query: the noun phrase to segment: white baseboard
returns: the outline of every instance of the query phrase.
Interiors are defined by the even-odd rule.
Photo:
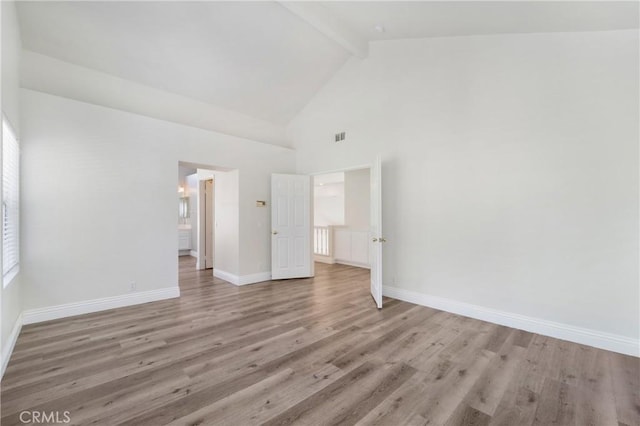
[[[337,259],[335,259],[335,263],[350,266],[368,269],[370,269],[370,265],[368,264],[356,262],[348,261]]]
[[[267,272],[264,272],[247,275],[241,276],[239,277],[239,281],[237,285],[244,285],[262,282],[271,280],[271,271]]]
[[[5,371],[19,335],[23,324],[23,314],[20,314],[16,320],[16,321],[10,335],[2,350],[1,361],[0,380],[3,376]]]
[[[640,341],[632,338],[575,326],[497,310],[421,293],[389,286],[383,286],[383,295],[393,298],[477,319],[539,334],[628,355],[640,357]]]
[[[194,250],[190,250],[189,256],[197,258],[198,256],[198,252]]]
[[[238,276],[219,269],[214,269],[213,273],[214,277],[221,279],[235,285],[238,285],[239,280]]]
[[[180,289],[176,286],[155,290],[140,292],[109,297],[54,306],[44,308],[32,309],[24,311],[23,316],[23,320],[24,324],[30,324],[62,318],[90,313],[106,310],[179,297],[180,295]]]
[[[214,276],[230,283],[238,286],[252,284],[271,280],[271,272],[264,272],[253,274],[240,276],[223,271],[219,269],[214,269]]]
[[[315,254],[314,255],[314,261],[317,262],[329,264],[334,264],[336,263],[334,258],[333,257]]]

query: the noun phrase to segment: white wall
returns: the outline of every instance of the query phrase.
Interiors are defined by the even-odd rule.
[[[368,169],[345,171],[345,208],[344,212],[345,216],[345,224],[350,229],[356,231],[369,231],[370,215],[370,170]]]
[[[338,182],[334,183],[328,183],[321,186],[314,184],[314,226],[344,225],[345,217],[345,189],[344,182]]]
[[[353,59],[323,88],[289,127],[296,148],[298,172],[333,170],[372,162],[378,153],[383,154],[383,231],[388,240],[384,248],[384,284],[418,293],[634,339],[639,337],[638,240],[638,31],[480,36],[373,42],[368,59]],[[346,141],[336,144],[332,139],[337,130],[346,131]]]
[[[2,8],[2,95],[2,110],[11,120],[16,132],[20,135],[19,92],[19,78],[21,55],[21,41],[15,5],[15,1],[2,1]]]
[[[239,270],[240,246],[240,210],[239,175],[238,169],[227,172],[214,172],[214,244],[214,269],[237,275]],[[267,264],[270,271],[270,253]],[[250,247],[244,246],[245,251]],[[264,228],[261,234],[265,234]],[[260,272],[266,270],[261,268]],[[270,243],[270,233],[268,239]]]
[[[184,196],[188,196],[188,187],[187,176],[191,175],[196,173],[196,170],[192,168],[183,165],[179,165],[178,172],[178,177],[177,186],[184,188]]]
[[[1,29],[1,50],[2,54],[1,63],[1,98],[2,111],[11,123],[21,144],[22,140],[21,126],[19,77],[21,42],[15,6],[15,1],[1,1],[2,24]],[[1,313],[0,317],[1,329],[0,350],[3,358],[9,355],[12,343],[12,338],[17,337],[11,335],[22,311],[23,274],[21,271],[5,289],[0,284]],[[2,366],[4,367],[9,359],[2,359]],[[24,251],[24,242],[21,247]],[[21,265],[22,271],[25,266]]]
[[[204,180],[211,179],[215,178],[216,172],[217,171],[213,170],[198,168],[196,171],[197,179],[200,180]]]
[[[129,293],[129,281],[136,280],[138,292],[177,286],[176,190],[175,182],[179,161],[202,164],[214,164],[234,170],[239,190],[235,217],[239,217],[238,225],[252,231],[236,236],[236,249],[231,250],[228,273],[245,274],[268,272],[270,264],[270,231],[263,225],[269,222],[269,210],[255,207],[255,199],[270,200],[270,173],[275,172],[291,173],[294,168],[294,153],[289,149],[224,135],[29,90],[22,89],[22,115],[28,118],[23,127],[23,210],[23,280],[26,289],[25,308],[32,309]]]
[[[260,272],[271,271],[271,226],[270,205],[271,179],[270,174],[266,174],[259,169],[264,166],[259,164],[264,161],[261,152],[246,152],[242,160],[255,166],[241,170],[239,186],[240,241],[242,256],[246,256],[247,261],[240,262],[240,276],[255,274]],[[287,162],[287,167],[295,168],[295,152],[283,149],[287,154],[287,160],[291,159],[291,162]],[[256,201],[267,201],[266,207],[256,207]],[[257,238],[258,235],[265,235],[269,238]],[[273,168],[271,172],[277,172]]]

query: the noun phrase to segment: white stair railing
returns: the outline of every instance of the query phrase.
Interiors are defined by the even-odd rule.
[[[331,232],[331,228],[326,226],[314,226],[314,254],[331,257],[332,253],[332,249]]]

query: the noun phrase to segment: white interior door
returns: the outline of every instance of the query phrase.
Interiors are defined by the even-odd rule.
[[[371,210],[370,225],[370,275],[371,279],[370,288],[373,297],[378,308],[382,308],[382,252],[383,244],[386,240],[382,237],[382,218],[381,163],[380,157],[377,157],[376,161],[371,169],[370,177],[371,181],[371,185],[370,206]]]
[[[272,208],[272,279],[280,279],[309,277],[313,276],[312,225],[311,192],[311,177],[304,175],[272,174],[272,192],[271,196]]]
[[[197,250],[198,256],[197,258],[196,269],[201,270],[206,269],[205,251],[205,220],[206,216],[205,187],[205,181],[199,179],[198,184],[197,220],[196,222],[197,228]]]
[[[214,183],[212,178],[205,181],[205,269],[209,269],[214,267],[214,260],[213,256],[214,250]]]

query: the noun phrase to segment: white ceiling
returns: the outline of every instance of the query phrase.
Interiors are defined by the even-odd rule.
[[[280,5],[272,2],[117,2],[70,1],[66,2],[19,2],[18,8],[23,48],[160,89],[165,90],[276,123],[286,124],[348,58],[346,51]]]
[[[322,186],[327,185],[344,183],[345,178],[344,176],[344,172],[336,172],[334,173],[330,173],[318,175],[314,175],[314,186]]]
[[[638,28],[638,2],[532,2],[520,1],[498,2],[431,2],[333,2],[281,4],[269,1],[257,2],[105,1],[31,2],[18,2],[22,41],[25,49],[165,91],[174,93],[282,126],[286,125],[343,64],[351,54],[366,57],[368,41],[394,39],[483,34],[597,30]],[[385,33],[373,30],[376,25],[385,26]]]
[[[639,28],[639,10],[637,1],[618,2],[614,1],[518,1],[417,1],[403,2],[399,1],[361,2],[345,1],[323,2],[323,6],[362,37],[368,40],[377,40],[512,33],[564,32],[608,30]],[[385,32],[379,32],[375,30],[376,25],[384,26]]]

